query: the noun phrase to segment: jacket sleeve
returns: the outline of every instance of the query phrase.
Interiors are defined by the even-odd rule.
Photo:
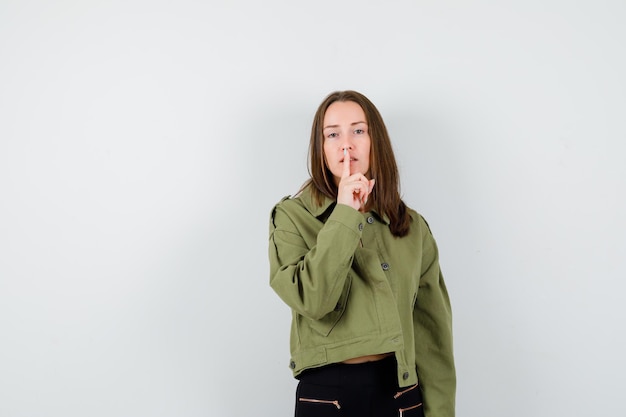
[[[414,326],[416,363],[421,387],[423,392],[426,417],[454,417],[455,410],[456,377],[453,353],[452,320],[450,301],[440,268],[438,258],[438,250],[434,239],[425,221],[420,218],[420,225],[423,231],[423,259],[420,283],[414,310]]]
[[[334,310],[343,290],[352,262],[354,254],[362,233],[359,226],[364,219],[359,212],[347,206],[337,204],[315,238],[311,241],[312,232],[318,220],[305,210],[288,199],[275,206],[270,219],[269,253],[270,267],[270,285],[286,304],[300,315],[317,320]],[[308,243],[303,236],[305,232],[308,237]]]

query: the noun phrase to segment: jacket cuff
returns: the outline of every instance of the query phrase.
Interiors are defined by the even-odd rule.
[[[353,231],[357,234],[359,238],[362,236],[363,225],[364,219],[363,215],[358,211],[351,207],[343,204],[336,204],[336,205],[328,219],[327,222],[336,222],[341,224],[347,228]]]

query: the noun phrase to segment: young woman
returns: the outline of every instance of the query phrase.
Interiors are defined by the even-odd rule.
[[[440,269],[436,244],[427,224],[419,214],[407,207],[400,197],[398,171],[387,130],[377,108],[362,94],[352,91],[331,93],[320,105],[313,121],[309,152],[310,177],[296,197],[284,199],[275,206],[271,214],[269,250],[271,287],[292,310],[290,367],[299,382],[296,394],[296,417],[343,416],[374,417],[401,416],[454,417],[456,380],[453,356],[450,302]]]

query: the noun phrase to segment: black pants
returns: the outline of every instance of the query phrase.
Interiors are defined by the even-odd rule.
[[[303,372],[299,377],[300,381],[297,388],[295,413],[295,417],[330,417],[334,416],[351,417],[424,417],[421,390],[417,385],[403,388],[398,388],[395,358],[392,356],[379,361],[360,364],[335,364]]]

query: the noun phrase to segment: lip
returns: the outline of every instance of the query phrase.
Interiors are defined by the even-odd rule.
[[[359,160],[355,158],[350,158],[350,162],[354,162]],[[342,158],[340,161],[340,163],[343,163],[345,159]]]

